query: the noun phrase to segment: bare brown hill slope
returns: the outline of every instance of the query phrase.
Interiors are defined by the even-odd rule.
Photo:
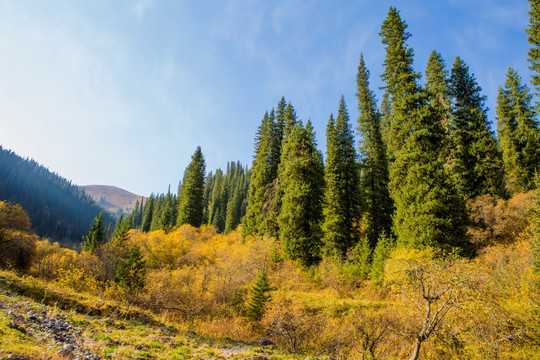
[[[131,213],[135,207],[137,201],[141,202],[141,199],[147,200],[146,198],[115,186],[101,185],[87,185],[85,186],[81,186],[89,196],[91,196],[103,209],[118,215],[122,213],[127,214]]]

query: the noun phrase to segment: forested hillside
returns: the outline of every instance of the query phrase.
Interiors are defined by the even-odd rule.
[[[101,209],[84,191],[64,178],[52,172],[32,159],[24,159],[13,152],[0,146],[0,200],[6,200],[20,204],[29,214],[33,228],[39,236],[46,237],[59,241],[66,241],[80,243],[87,232],[93,220],[99,213]],[[112,223],[113,219],[111,215],[105,214],[105,223]]]

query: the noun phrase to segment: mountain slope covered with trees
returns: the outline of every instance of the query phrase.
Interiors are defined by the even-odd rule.
[[[23,158],[11,151],[0,147],[0,200],[6,200],[20,204],[29,214],[33,228],[39,236],[47,237],[59,241],[66,241],[72,243],[80,243],[87,232],[94,218],[100,213],[101,209],[84,191],[64,178],[52,172],[32,159]],[[113,223],[113,217],[109,214],[105,214],[105,224]]]

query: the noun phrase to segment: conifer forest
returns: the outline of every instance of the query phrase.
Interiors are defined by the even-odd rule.
[[[487,99],[471,67],[459,56],[452,60],[433,49],[426,65],[415,63],[407,22],[396,7],[391,6],[377,33],[385,50],[382,74],[370,73],[363,54],[358,54],[355,102],[347,103],[344,96],[335,100],[335,113],[328,115],[325,135],[316,133],[311,119],[300,119],[293,104],[284,96],[262,112],[254,138],[252,164],[230,161],[223,168],[207,169],[202,147],[196,147],[177,187],[142,198],[130,215],[116,217],[102,210],[80,188],[35,162],[0,148],[0,359],[68,358],[91,359],[321,359],[540,359],[540,22],[540,1],[529,0],[527,37],[531,48],[525,55],[532,75],[523,78],[509,63],[505,82],[499,86],[494,119],[488,119]],[[57,316],[78,329],[70,341],[37,336],[35,311],[15,318],[8,312],[13,296],[22,304]],[[380,99],[370,81],[379,75],[383,83]],[[358,119],[348,115],[352,106],[358,108]]]

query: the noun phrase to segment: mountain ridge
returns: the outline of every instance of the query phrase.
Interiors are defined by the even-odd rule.
[[[99,185],[96,184],[92,185],[79,185],[79,188],[83,189],[87,195],[91,197],[99,206],[105,210],[118,215],[122,214],[127,215],[131,213],[135,209],[137,202],[146,201],[146,197],[136,194],[122,188],[112,185]]]

